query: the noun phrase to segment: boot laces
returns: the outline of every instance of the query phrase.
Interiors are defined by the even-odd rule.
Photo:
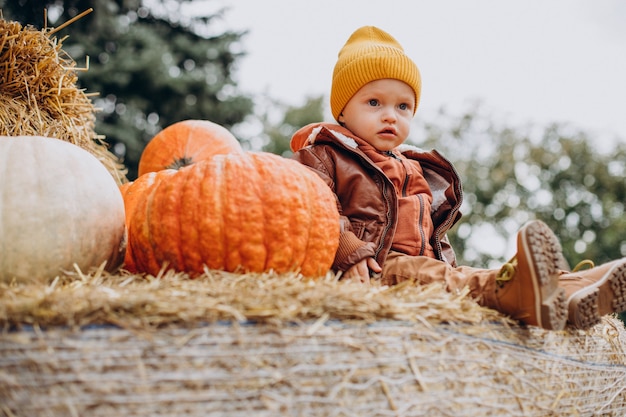
[[[503,286],[505,282],[512,280],[515,275],[516,270],[518,264],[516,255],[512,258],[502,266],[496,277],[496,283],[499,287]]]
[[[588,269],[591,269],[595,267],[595,265],[593,261],[588,259],[585,259],[577,264],[573,269],[572,272],[577,272]]]
[[[506,281],[507,282],[513,279],[515,275],[518,264],[517,257],[515,256],[512,258],[502,266],[496,277],[496,284],[500,287],[502,287]],[[577,264],[573,269],[572,272],[577,272],[595,267],[593,260],[585,259]]]

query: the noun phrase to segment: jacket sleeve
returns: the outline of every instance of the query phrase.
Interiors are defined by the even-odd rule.
[[[340,231],[339,244],[332,267],[336,271],[345,271],[363,259],[375,256],[375,251],[374,244],[365,242],[358,238],[353,231],[349,219],[343,213],[339,200],[335,194],[337,206],[340,216]],[[309,146],[301,149],[293,154],[293,159],[307,166],[319,175],[331,189],[335,193],[334,166],[330,158],[322,158],[318,153],[313,151],[313,147]]]
[[[340,234],[339,245],[332,268],[338,271],[345,271],[363,259],[370,257],[374,257],[375,253],[374,244],[365,242],[361,240],[351,231],[342,231]]]

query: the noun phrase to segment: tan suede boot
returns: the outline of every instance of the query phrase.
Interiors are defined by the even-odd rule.
[[[559,285],[565,290],[568,308],[568,321],[574,328],[586,329],[591,327],[599,322],[602,316],[626,311],[626,257],[587,270],[570,272],[562,274],[559,279]]]
[[[495,309],[521,322],[551,330],[559,330],[565,327],[567,316],[567,311],[564,290],[559,287],[559,275],[561,267],[565,264],[559,241],[546,224],[540,221],[531,221],[522,227],[518,233],[517,240],[517,254],[513,259],[503,266],[496,278],[495,299]]]

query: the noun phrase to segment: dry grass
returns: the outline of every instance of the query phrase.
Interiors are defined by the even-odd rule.
[[[49,284],[31,283],[0,284],[0,324],[6,328],[26,324],[35,324],[39,326],[70,326],[79,327],[92,324],[113,324],[128,328],[148,330],[171,325],[188,326],[225,320],[281,323],[314,320],[341,320],[371,322],[383,319],[418,321],[425,323],[457,322],[476,323],[487,321],[507,321],[491,309],[482,308],[463,293],[456,295],[443,291],[439,285],[417,287],[408,282],[404,285],[389,288],[377,286],[368,287],[340,282],[331,274],[319,280],[306,279],[297,274],[237,274],[211,270],[196,279],[190,279],[186,274],[169,271],[157,277],[128,274],[124,272],[111,274],[99,269],[87,274],[76,271],[60,276]]]
[[[100,160],[119,183],[126,182],[126,169],[116,156],[110,152],[104,138],[94,132],[96,110],[91,102],[90,95],[77,87],[77,72],[87,68],[77,68],[76,63],[62,48],[63,39],[57,39],[54,35],[55,31],[48,29],[38,30],[29,26],[24,27],[19,23],[0,19],[0,136],[35,135],[53,137],[73,143],[90,152]]]
[[[314,281],[295,274],[242,274],[208,271],[197,279],[189,279],[185,274],[168,272],[156,277],[105,272],[99,269],[86,274],[75,270],[45,284],[24,282],[0,285],[0,360],[0,415],[12,416],[217,415],[387,416],[436,415],[471,416],[497,415],[518,416],[623,415],[626,411],[626,329],[617,319],[608,317],[589,331],[564,330],[559,332],[519,326],[492,310],[482,308],[464,294],[450,294],[438,285],[418,286],[409,283],[396,287],[364,286],[339,282],[331,275]]]

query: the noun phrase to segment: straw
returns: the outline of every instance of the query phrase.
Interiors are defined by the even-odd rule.
[[[0,353],[0,415],[15,416],[45,415],[136,416],[182,415],[193,416],[288,416],[476,416],[495,415],[518,416],[623,416],[626,411],[626,331],[620,321],[610,316],[589,330],[550,331],[518,325],[494,311],[480,307],[464,293],[452,294],[439,285],[418,286],[410,282],[399,287],[365,286],[340,282],[331,274],[314,281],[295,274],[239,274],[209,271],[196,280],[181,273],[164,272],[158,277],[105,272],[101,268],[87,272],[77,270],[61,275],[49,283],[13,283],[0,286]]]
[[[485,321],[510,322],[493,310],[481,307],[467,296],[467,292],[452,294],[443,290],[439,284],[416,286],[409,283],[395,287],[365,286],[342,283],[331,274],[318,280],[306,279],[295,273],[280,275],[269,273],[234,274],[221,271],[208,271],[201,277],[190,279],[186,274],[169,271],[158,277],[128,274],[123,271],[114,275],[99,269],[89,274],[79,271],[70,271],[46,285],[35,282],[0,284],[0,324],[6,328],[25,324],[36,324],[40,326],[66,326],[81,327],[93,324],[113,324],[132,329],[149,330],[167,326],[194,326],[199,324],[226,320],[280,323],[314,320],[345,320],[371,323],[381,319],[407,320],[425,323],[455,322],[478,323]]]
[[[0,136],[35,135],[53,137],[75,144],[88,151],[98,158],[120,184],[126,181],[126,169],[116,156],[110,152],[103,136],[97,134],[94,129],[96,110],[88,93],[77,87],[78,71],[87,69],[77,68],[73,59],[62,49],[63,40],[52,36],[59,28],[38,30],[31,26],[24,27],[19,23],[0,19]],[[63,27],[72,22],[67,22]]]

